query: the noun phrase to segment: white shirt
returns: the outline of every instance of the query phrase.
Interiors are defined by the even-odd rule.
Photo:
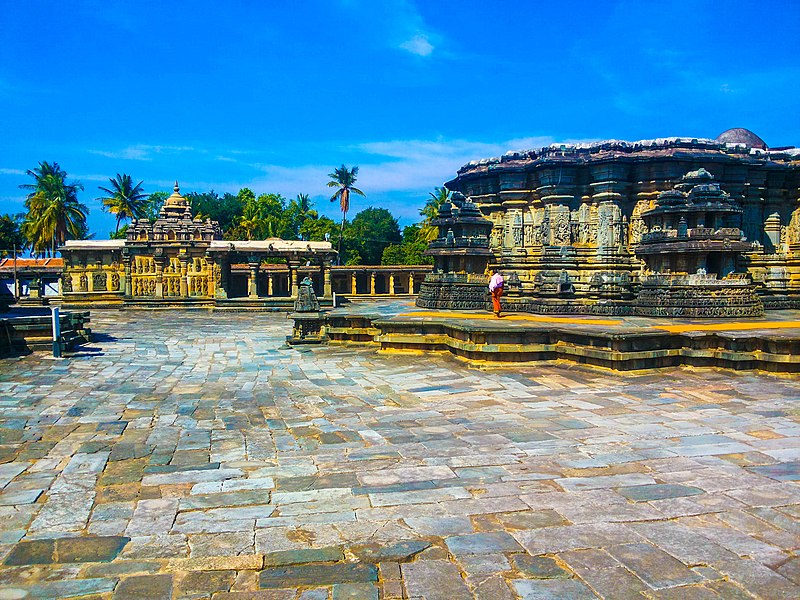
[[[504,288],[504,279],[500,273],[495,273],[491,278],[489,284],[489,288],[490,292],[498,288]]]

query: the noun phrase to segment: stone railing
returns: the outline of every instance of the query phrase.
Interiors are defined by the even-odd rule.
[[[673,229],[674,230],[658,230],[643,234],[641,242],[650,242],[674,238],[678,238],[678,231]]]
[[[460,248],[487,248],[489,243],[487,236],[477,236],[475,237],[454,237],[449,240],[446,238],[440,238],[429,243],[429,247],[432,248],[455,247]]]
[[[690,286],[713,287],[738,287],[750,285],[750,279],[746,277],[739,277],[737,273],[720,280],[713,274],[708,274],[704,275],[700,274],[679,275],[657,274],[645,275],[640,278],[640,283],[646,287],[667,287]]]
[[[742,237],[742,231],[738,228],[724,228],[716,229],[703,227],[705,228],[694,228],[688,230],[688,237],[695,239],[720,239],[731,238],[731,237],[739,239]]]
[[[489,277],[484,274],[462,273],[439,273],[433,272],[427,274],[425,280],[428,283],[454,283],[485,284],[488,286]]]

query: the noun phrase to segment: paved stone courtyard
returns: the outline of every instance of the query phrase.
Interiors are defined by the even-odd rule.
[[[212,598],[216,600],[388,598],[461,599],[640,598],[800,598],[800,378],[737,372],[680,369],[623,376],[606,371],[554,365],[478,370],[445,355],[382,355],[367,347],[286,348],[282,341],[291,328],[284,315],[93,311],[97,344],[63,362],[39,354],[0,362],[0,598]]]

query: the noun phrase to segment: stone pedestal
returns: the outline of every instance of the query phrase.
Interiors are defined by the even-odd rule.
[[[313,289],[311,279],[307,276],[299,285],[294,310],[288,317],[294,321],[292,335],[287,337],[286,341],[290,345],[327,343],[328,339],[324,324],[324,313],[320,310],[320,306]]]

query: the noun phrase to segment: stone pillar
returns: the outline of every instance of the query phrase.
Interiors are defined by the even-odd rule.
[[[351,292],[353,296],[357,295],[357,279],[355,271],[354,270],[351,274]]]
[[[409,276],[408,286],[408,290],[409,294],[413,294],[414,292],[414,275],[412,272]]]
[[[154,259],[155,269],[155,278],[156,282],[155,289],[155,298],[164,298],[163,279],[163,271],[164,261],[163,257]]]
[[[132,296],[132,277],[131,260],[130,258],[124,261],[124,295],[128,297]]]
[[[95,271],[87,268],[85,272],[87,276],[87,291],[89,292],[93,292],[94,290],[94,278],[93,276]]]
[[[111,270],[106,273],[107,277],[106,278],[106,291],[111,292],[113,291],[113,279],[112,275],[118,271],[115,269]]]
[[[370,277],[370,295],[374,296],[376,293],[376,274],[375,272],[371,272]]]
[[[214,263],[207,254],[204,258],[204,262],[207,275],[207,287],[208,297],[213,298],[216,296],[216,284]]]
[[[780,243],[781,219],[779,214],[776,212],[770,215],[765,221],[764,230],[766,238],[765,241],[765,253],[775,253],[779,251]]]
[[[295,266],[289,265],[290,277],[290,292],[291,298],[297,298],[298,292],[298,286],[297,267]]]
[[[388,283],[389,290],[388,288],[388,293],[391,295],[395,295],[395,290],[394,285],[395,283],[394,278],[394,274],[390,272],[389,276]]]
[[[271,298],[274,294],[274,277],[272,273],[269,273],[267,277],[267,284],[268,282],[267,290],[267,296]]]
[[[220,299],[228,299],[228,287],[230,279],[230,262],[228,261],[226,256],[217,255],[214,259],[215,280],[214,291],[214,297]]]
[[[259,269],[259,263],[249,262],[248,264],[249,268],[248,283],[248,298],[253,299],[258,298],[258,292],[257,285]]]
[[[179,291],[180,297],[184,298],[188,297],[188,258],[186,255],[182,255],[179,257],[180,263],[180,276]]]
[[[323,297],[328,298],[332,297],[331,265],[331,261],[323,261]]]

